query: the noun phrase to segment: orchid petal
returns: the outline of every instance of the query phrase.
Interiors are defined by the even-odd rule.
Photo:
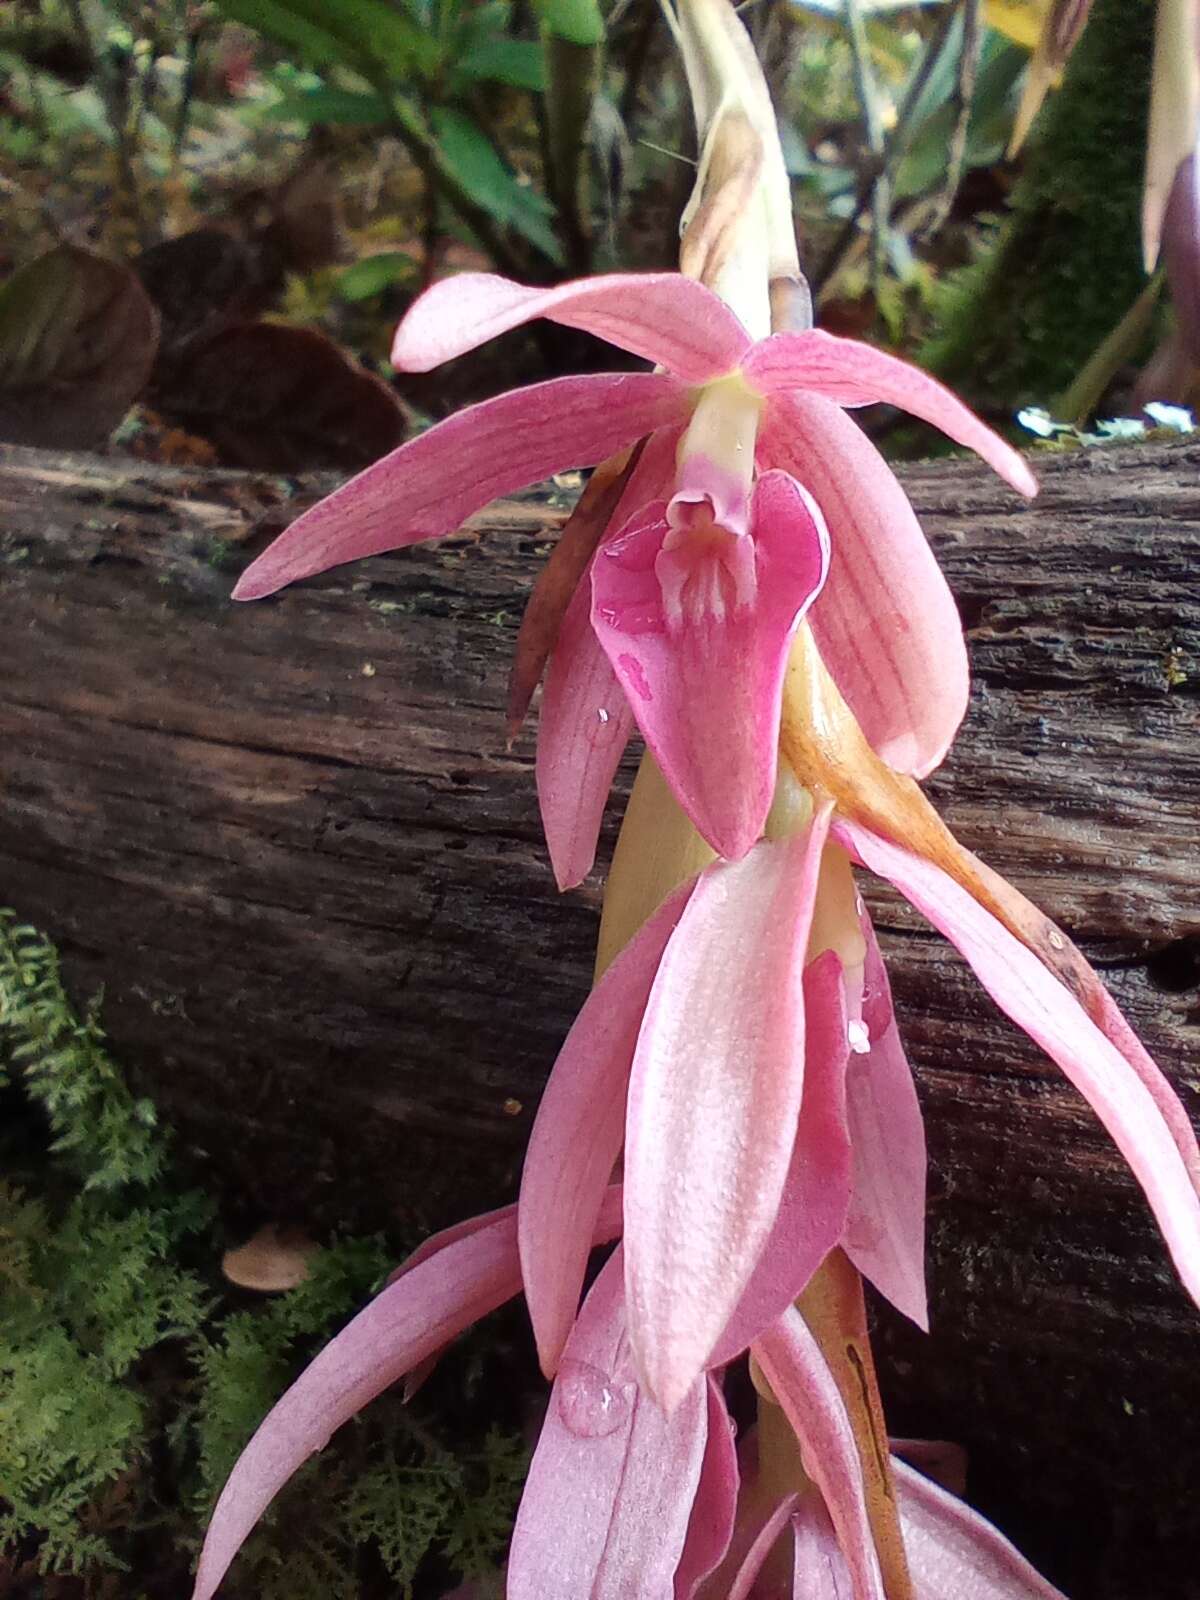
[[[906,1552],[918,1600],[1065,1600],[1060,1591],[1043,1578],[993,1526],[963,1503],[893,1455],[892,1464]]]
[[[518,1235],[525,1291],[543,1373],[554,1374],[577,1311],[597,1215],[623,1142],[628,1081],[643,1015],[663,952],[692,893],[690,883],[670,896],[608,968],[587,999],[567,1037],[548,1082],[531,1133],[524,1166],[518,1212]]]
[[[697,1381],[670,1418],[640,1391],[628,1356],[619,1247],[594,1284],[569,1340],[531,1466],[513,1536],[509,1561],[508,1600],[546,1600],[550,1596],[569,1596],[574,1600],[674,1600],[674,1573],[681,1558],[704,1459],[708,1412],[708,1385]]]
[[[388,1284],[318,1355],[272,1409],[241,1454],[217,1501],[203,1546],[192,1600],[210,1600],[243,1542],[279,1490],[309,1456],[324,1448],[333,1432],[397,1380],[426,1366],[464,1329],[521,1292],[516,1205],[511,1205],[446,1229],[424,1242],[389,1280]],[[606,1190],[593,1227],[592,1245],[609,1242],[622,1231],[623,1195],[619,1185]]]
[[[592,868],[601,822],[614,777],[634,724],[633,712],[591,625],[590,580],[584,578],[568,603],[549,662],[539,716],[536,768],[539,804],[551,862],[560,891],[578,885]],[[633,510],[665,492],[671,480],[678,431],[666,428],[650,437],[620,501],[611,526],[620,527]]]
[[[1036,478],[1023,458],[954,396],[952,392],[921,369],[866,344],[817,330],[780,332],[758,343],[743,363],[742,373],[749,385],[768,395],[790,390],[807,390],[847,407],[883,403],[893,405],[934,426],[957,443],[975,452],[1019,492],[1029,497],[1037,494]]]
[[[795,1300],[830,1249],[839,1241],[845,1229],[850,1197],[851,1149],[847,1128],[845,1078],[849,1050],[841,963],[834,952],[826,951],[804,971],[805,1047],[804,1086],[792,1158],[776,1219],[766,1244],[730,1322],[709,1360],[717,1366],[735,1358]]]
[[[774,793],[780,708],[789,640],[820,589],[828,565],[828,539],[819,512],[805,491],[783,472],[767,472],[754,485],[751,545],[730,534],[695,558],[702,566],[669,604],[660,575],[669,529],[663,504],[652,505],[601,546],[593,565],[593,626],[665,777],[696,827],[719,855],[738,860],[760,836]],[[671,549],[671,558],[690,562],[692,546],[686,543]],[[735,581],[721,564],[727,557],[738,567]]]
[[[821,1497],[814,1492],[804,1495],[792,1519],[793,1539],[793,1580],[792,1597],[796,1600],[852,1600],[853,1586],[829,1513]]]
[[[837,834],[870,869],[889,881],[958,948],[995,1002],[1046,1051],[1090,1103],[1143,1187],[1186,1288],[1200,1304],[1200,1201],[1188,1160],[1179,1147],[1182,1111],[1169,1122],[1159,1107],[1176,1099],[1173,1092],[1149,1059],[1136,1069],[1039,958],[940,868],[850,822],[838,822]]]
[[[824,662],[874,749],[893,769],[921,778],[941,763],[966,712],[969,671],[961,621],[955,602],[906,496],[892,470],[860,428],[838,405],[817,395],[780,394],[767,406],[757,452],[764,466],[784,468],[805,485],[819,505],[830,531],[831,557],[828,578],[810,613],[810,623]]]
[[[233,594],[243,600],[262,598],[289,583],[343,563],[451,533],[460,527],[464,519],[496,498],[568,468],[592,465],[657,428],[680,421],[688,408],[688,390],[669,374],[600,374],[557,379],[510,392],[465,409],[398,447],[301,516],[245,571]]]
[[[322,1351],[274,1406],[237,1461],[213,1512],[199,1563],[193,1600],[206,1600],[214,1594],[231,1561],[273,1497],[308,1457],[323,1448],[334,1431],[372,1400],[474,1322],[520,1292],[515,1207],[508,1207],[422,1262],[377,1295]]]
[[[798,1311],[791,1307],[775,1326],[756,1340],[753,1352],[799,1441],[804,1468],[820,1489],[838,1535],[838,1541],[852,1579],[855,1600],[886,1600],[868,1512],[861,1463],[848,1414],[835,1380],[816,1341]]]
[[[923,1122],[911,1071],[896,1023],[886,971],[869,918],[863,913],[862,926],[867,945],[863,1018],[870,1044],[866,1055],[851,1054],[846,1073],[847,1112],[853,1158],[853,1186],[843,1247],[858,1271],[905,1315],[928,1332],[928,1315],[924,1263],[927,1158]]]
[[[703,1462],[685,1542],[674,1579],[674,1600],[691,1600],[704,1580],[717,1570],[729,1550],[735,1526],[739,1484],[739,1473],[733,1423],[727,1409],[719,1382],[710,1374],[707,1378],[707,1433]]]
[[[625,1177],[626,1280],[631,1345],[649,1391],[669,1410],[689,1391],[729,1322],[774,1225],[791,1161],[804,1084],[803,960],[829,812],[821,811],[806,832],[783,842],[761,844],[738,864],[717,863],[702,873],[658,969],[636,1051],[627,1110]]]
[[[787,1527],[797,1505],[798,1496],[794,1494],[781,1500],[764,1522],[751,1544],[729,1588],[727,1600],[749,1600],[754,1591],[755,1582],[775,1545]]]
[[[398,328],[392,352],[392,365],[403,371],[425,372],[517,326],[541,317],[582,330],[663,367],[690,383],[701,383],[734,370],[752,341],[734,313],[707,287],[678,273],[614,273],[579,280],[549,289],[527,287],[489,273],[463,273],[434,284],[413,305]]]
[[[558,889],[563,892],[581,883],[593,866],[602,819],[616,772],[634,726],[633,712],[591,624],[589,584],[579,586],[565,613],[545,679],[539,715],[536,764],[538,801],[547,846]]]

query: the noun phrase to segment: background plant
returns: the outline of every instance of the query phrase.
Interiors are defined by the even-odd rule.
[[[148,1100],[136,1098],[107,1052],[96,1003],[79,1014],[64,991],[56,953],[40,936],[6,912],[0,915],[0,1060],[6,1069],[0,1228],[0,1566],[9,1593],[97,1594],[183,1592],[203,1521],[234,1459],[280,1390],[383,1278],[395,1256],[379,1237],[342,1239],[315,1254],[301,1286],[271,1300],[239,1294],[216,1272],[220,1226],[211,1199],[188,1185]],[[238,1580],[243,1592],[275,1596],[441,1593],[458,1576],[483,1576],[493,1569],[506,1544],[528,1454],[521,1435],[474,1413],[484,1367],[478,1349],[453,1356],[455,1428],[447,1439],[394,1396],[309,1468],[271,1526],[263,1529]]]

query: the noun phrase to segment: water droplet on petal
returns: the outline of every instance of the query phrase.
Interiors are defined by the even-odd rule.
[[[869,1053],[871,1047],[869,1033],[864,1023],[860,1021],[851,1021],[848,1025],[847,1032],[848,1042],[851,1050],[856,1054],[864,1054]]]
[[[602,724],[607,724],[609,720],[609,711],[602,707],[597,710],[598,721]]]
[[[621,1425],[628,1413],[633,1384],[619,1385],[600,1369],[588,1363],[568,1359],[562,1362],[558,1377],[558,1405],[561,1419],[569,1431],[581,1438],[606,1437]]]

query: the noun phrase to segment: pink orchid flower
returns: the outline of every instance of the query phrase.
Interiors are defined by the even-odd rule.
[[[796,1298],[831,1248],[840,1241],[862,1272],[920,1326],[927,1326],[923,1265],[925,1150],[920,1113],[873,937],[852,1030],[842,964],[831,949],[805,963],[829,813],[786,842],[761,842],[739,863],[718,862],[670,896],[601,977],[569,1033],[539,1106],[526,1157],[518,1214],[524,1285],[544,1372],[553,1376],[572,1328],[596,1221],[614,1166],[624,1150],[624,1235],[630,1342],[642,1381],[669,1411],[689,1392],[703,1369],[733,1359]]]
[[[751,1351],[788,1417],[821,1498],[815,1503],[787,1499],[762,1526],[754,1526],[753,1476],[742,1477],[718,1372],[699,1376],[670,1414],[658,1407],[642,1385],[628,1345],[621,1247],[598,1275],[568,1338],[518,1514],[508,1565],[508,1600],[540,1600],[550,1594],[590,1596],[592,1600],[696,1600],[710,1593],[751,1596],[768,1551],[791,1525],[797,1547],[797,1596],[811,1592],[800,1583],[826,1572],[845,1577],[844,1587],[810,1591],[851,1600],[885,1600],[868,1517],[863,1472],[846,1406],[818,1345],[797,1311],[790,1307],[755,1340]],[[464,1328],[520,1292],[520,1271],[512,1206],[431,1238],[311,1364],[267,1416],[237,1462],[214,1511],[201,1555],[193,1600],[211,1600],[242,1543],[279,1489],[332,1434],[383,1390],[427,1363]],[[1054,1600],[1055,1595],[989,1525],[895,1461],[905,1540],[920,1600]],[[620,1232],[620,1193],[610,1190],[593,1236],[598,1244]],[[733,1580],[716,1591],[709,1587],[729,1569]],[[976,1586],[953,1587],[968,1576]]]
[[[889,468],[844,410],[878,401],[898,405],[979,454],[1022,493],[1037,487],[1025,462],[934,379],[886,353],[818,331],[783,332],[755,342],[724,302],[702,284],[674,273],[601,276],[541,291],[486,274],[465,274],[435,285],[415,303],[398,330],[392,360],[403,370],[427,370],[537,316],[586,330],[658,365],[662,371],[554,379],[473,406],[409,441],[296,521],[245,573],[234,596],[251,600],[340,563],[449,533],[489,501],[566,468],[593,465],[643,438],[678,446],[648,452],[591,567],[590,594],[566,620],[546,691],[552,714],[542,726],[538,782],[548,842],[560,885],[577,883],[590,868],[601,807],[634,719],[682,804],[717,853],[738,860],[759,838],[774,791],[780,699],[789,640],[806,612],[828,667],[876,750],[896,769],[921,776],[940,762],[966,709],[968,671],[957,610],[905,497]]]
[[[881,959],[863,918],[867,952],[859,970],[847,969],[831,950],[810,959],[822,853],[830,837],[857,862],[888,880],[960,950],[996,1003],[1046,1051],[1093,1106],[1142,1185],[1187,1289],[1200,1300],[1200,1154],[1185,1111],[1106,994],[1100,1022],[1034,952],[937,865],[827,808],[787,841],[759,843],[741,862],[716,862],[669,898],[601,977],[570,1032],[540,1106],[527,1153],[518,1212],[525,1289],[544,1370],[554,1373],[574,1317],[595,1219],[615,1164],[624,1151],[624,1245],[630,1343],[643,1383],[669,1412],[704,1370],[736,1355],[791,1304],[834,1243],[903,1311],[925,1326],[923,1251],[925,1156],[920,1114],[894,1020]]]

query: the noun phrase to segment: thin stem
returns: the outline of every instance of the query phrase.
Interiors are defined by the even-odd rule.
[[[933,71],[940,58],[957,15],[957,7],[947,6],[905,94],[883,158],[889,182],[893,178],[908,148],[913,133],[916,113]],[[874,158],[859,183],[852,212],[811,279],[814,294],[818,295],[841,269],[857,238],[859,222],[873,195],[877,170]]]
[[[948,147],[946,174],[931,217],[923,230],[930,237],[940,232],[949,215],[962,177],[982,45],[982,0],[963,0],[963,35],[954,95],[955,121]]]
[[[446,161],[438,144],[416,111],[399,99],[392,99],[393,130],[426,180],[442,193],[469,226],[500,269],[509,276],[520,277],[526,272],[526,262],[510,246],[488,212],[467,191],[458,176]]]
[[[913,1600],[913,1587],[909,1573],[891,1469],[888,1436],[868,1332],[861,1276],[839,1247],[824,1260],[797,1303],[823,1354],[845,1403],[861,1465],[868,1516],[888,1600]]]
[[[872,157],[872,175],[869,181],[870,202],[872,211],[871,261],[872,285],[878,290],[886,244],[890,199],[890,185],[880,92],[870,58],[870,46],[860,0],[845,0],[845,16],[851,51],[856,90],[863,113],[868,148]]]

